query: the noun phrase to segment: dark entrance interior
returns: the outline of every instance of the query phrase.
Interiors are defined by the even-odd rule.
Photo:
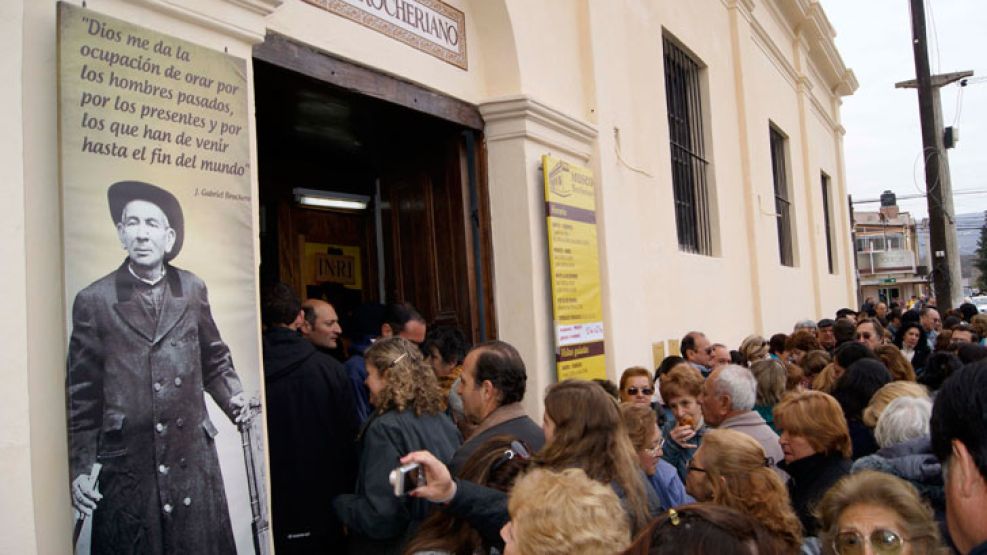
[[[362,81],[350,88],[282,67],[290,65],[254,59],[254,67],[261,222],[261,284],[280,280],[296,288],[301,297],[324,297],[333,302],[343,320],[359,303],[405,301],[414,305],[430,324],[457,325],[474,342],[493,336],[487,203],[482,172],[482,135],[474,129],[379,98],[394,94],[396,79],[373,73],[377,82]],[[311,207],[301,204],[301,196],[350,198],[366,202],[366,208]],[[316,62],[325,63],[325,54],[307,52]],[[332,64],[348,64],[332,58]]]

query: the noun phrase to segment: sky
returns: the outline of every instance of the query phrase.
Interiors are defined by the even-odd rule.
[[[915,89],[894,89],[894,83],[915,78],[909,0],[819,0],[836,32],[836,45],[846,65],[855,72],[860,88],[852,95],[843,99],[841,118],[846,131],[844,146],[848,191],[855,199],[877,198],[887,188],[900,195],[924,192],[924,173],[917,93]],[[983,191],[978,194],[954,195],[955,213],[960,214],[987,211],[987,90],[987,0],[926,0],[929,37],[930,62],[933,74],[974,70],[973,82],[960,89],[958,83],[941,89],[944,123],[959,128],[959,141],[956,148],[948,150],[953,191]],[[926,199],[899,200],[899,206],[920,220],[927,215]],[[879,204],[854,204],[856,210],[876,210]]]

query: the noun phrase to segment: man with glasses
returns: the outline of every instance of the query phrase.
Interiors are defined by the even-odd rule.
[[[536,453],[545,443],[544,432],[525,412],[521,404],[526,388],[526,369],[519,353],[514,347],[504,341],[490,341],[473,347],[465,357],[458,390],[463,402],[463,411],[466,418],[476,426],[471,435],[455,453],[448,467],[456,475],[475,450],[487,440],[497,435],[508,435],[520,440]]]
[[[953,327],[950,339],[950,344],[976,343],[980,340],[973,328],[968,324],[964,322]]]
[[[835,322],[832,319],[824,318],[817,323],[816,336],[821,347],[829,353],[832,354],[836,347],[837,343],[834,327]]]
[[[960,369],[947,380],[937,394],[931,418],[931,439],[933,451],[942,464],[946,498],[947,525],[954,544],[965,555],[987,555],[987,361],[980,361]]]
[[[863,344],[873,351],[878,347],[883,344],[884,336],[884,330],[882,325],[875,319],[870,318],[866,318],[857,323],[855,338],[856,342]]]

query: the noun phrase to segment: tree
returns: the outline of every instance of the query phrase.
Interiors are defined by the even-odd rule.
[[[987,290],[987,210],[984,213],[984,222],[981,228],[981,232],[976,253],[975,266],[979,273],[976,284],[982,293]]]

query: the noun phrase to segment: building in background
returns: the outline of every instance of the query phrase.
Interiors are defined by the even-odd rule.
[[[831,317],[837,308],[855,305],[856,275],[844,166],[840,100],[858,86],[834,45],[835,32],[817,0],[539,0],[88,0],[88,9],[246,59],[249,86],[253,228],[259,282],[283,279],[306,295],[330,295],[341,311],[365,301],[410,301],[429,321],[459,325],[474,341],[496,337],[516,345],[530,368],[527,409],[537,417],[545,388],[557,378],[541,158],[545,154],[593,170],[607,374],[614,379],[629,365],[651,366],[658,354],[675,354],[677,339],[691,329],[703,329],[712,340],[735,346],[748,334],[787,331],[797,319]],[[56,85],[56,1],[16,0],[0,7],[1,64],[9,83],[0,93],[3,121],[0,251],[6,264],[0,283],[11,301],[1,328],[5,443],[0,463],[14,479],[0,504],[0,513],[11,516],[0,547],[2,553],[67,553],[71,536],[64,405],[64,322],[68,309],[63,298]],[[310,192],[360,202],[326,210],[301,204]]]
[[[958,213],[955,217],[958,253],[961,259],[961,274],[964,297],[983,294],[977,286],[980,273],[975,264],[981,229],[985,222],[985,213],[975,212],[977,213]],[[929,259],[929,225],[928,218],[923,218],[918,224],[918,234],[920,258],[927,264]]]
[[[909,212],[900,212],[896,203],[895,195],[888,190],[881,197],[881,208],[878,212],[854,211],[853,215],[859,304],[868,297],[888,303],[895,302],[904,305],[912,296],[921,297],[929,293],[928,264],[921,261],[916,223]]]

